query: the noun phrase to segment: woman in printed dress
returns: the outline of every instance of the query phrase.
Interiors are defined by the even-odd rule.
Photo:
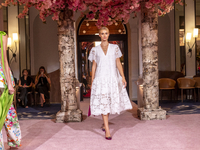
[[[120,58],[122,54],[117,44],[110,44],[108,43],[109,33],[109,29],[106,27],[102,27],[99,31],[99,35],[101,39],[101,44],[98,46],[92,48],[88,59],[92,62],[93,62],[92,67],[92,81],[91,94],[90,103],[91,115],[102,115],[103,121],[104,121],[104,125],[102,128],[103,131],[105,131],[105,139],[110,140],[112,139],[109,129],[108,120],[109,114],[120,114],[120,112],[125,110],[132,109],[132,106],[125,87],[127,85],[120,60]]]
[[[3,61],[1,56],[0,70],[0,90],[1,94],[2,94],[6,86],[8,86],[8,90],[10,95],[14,94],[15,91],[13,87],[14,87],[14,80],[9,67],[8,65],[7,56],[7,51],[6,53],[7,45],[7,36],[4,32],[0,31],[0,35],[3,39],[3,45],[2,47],[2,42],[0,43],[1,47],[1,50],[3,47],[3,50],[0,51],[0,55],[3,51],[4,63]],[[21,132],[17,116],[16,112],[13,105],[12,103],[6,117],[4,123],[7,134],[8,145],[11,147],[19,147],[21,142]],[[2,132],[1,130],[0,137],[0,150],[4,150],[4,144],[3,139]],[[5,66],[5,73],[3,70],[3,63]],[[0,39],[1,41],[1,37]]]

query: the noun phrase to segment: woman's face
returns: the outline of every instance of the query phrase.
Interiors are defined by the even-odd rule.
[[[23,75],[26,76],[28,75],[28,71],[26,70],[24,70]]]
[[[44,69],[40,69],[40,74],[44,74]]]
[[[108,41],[109,35],[109,31],[107,30],[101,30],[99,34],[99,36],[101,39],[101,41]]]

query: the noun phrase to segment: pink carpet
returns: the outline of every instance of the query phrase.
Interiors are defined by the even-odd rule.
[[[20,121],[21,128],[22,132],[22,147],[18,149],[27,150],[200,150],[200,114],[190,115],[177,115],[167,116],[167,120],[159,121],[140,121],[137,117],[136,113],[137,105],[133,103],[133,110],[124,112],[120,115],[114,115],[110,117],[110,125],[111,133],[113,138],[110,142],[104,139],[104,132],[100,128],[102,124],[102,119],[99,117],[86,117],[89,103],[89,99],[85,99],[84,102],[81,102],[81,110],[83,110],[84,118],[84,122],[68,123],[54,123],[54,120],[24,120]],[[7,150],[8,148],[6,141],[5,130],[4,133],[4,143]]]

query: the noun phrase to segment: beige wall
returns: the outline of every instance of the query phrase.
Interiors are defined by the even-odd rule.
[[[189,44],[191,48],[194,42],[195,42],[195,38],[193,38],[193,30],[195,27],[195,14],[194,1],[189,0],[185,0],[185,1],[187,5],[185,8],[185,37],[188,32],[192,33],[192,38]],[[187,53],[189,48],[187,44],[185,44],[186,46],[186,76],[189,77],[193,77],[196,73],[196,61],[195,48],[196,50],[195,46],[193,47],[192,52],[192,57],[190,57]]]
[[[164,71],[171,71],[174,64],[170,64],[172,63],[172,59],[176,59],[170,55],[173,53],[174,47],[170,46],[172,45],[172,42],[171,37],[174,37],[174,34],[171,33],[171,29],[173,25],[174,22],[172,18],[170,21],[170,17],[174,17],[171,14],[174,12],[170,12],[170,14],[168,14],[163,17],[159,17],[158,22],[158,58],[159,70]]]
[[[12,6],[12,4],[9,8],[8,6],[8,37],[12,37],[10,38],[13,40],[12,35],[14,33],[18,33],[18,17],[17,19],[18,11],[18,7],[16,6]],[[14,58],[10,65],[11,68],[13,72],[15,77],[16,77],[18,80],[20,75],[19,66],[19,44],[18,44],[19,42],[17,40],[17,49],[16,56],[17,54],[16,58],[16,62],[15,62]],[[11,48],[12,48],[14,52],[15,50],[15,45],[13,41],[12,40],[12,43]],[[11,59],[12,55],[10,51],[9,55],[10,54],[9,56]]]
[[[48,17],[45,25],[39,17],[38,12],[35,8],[31,8],[30,13],[30,37],[31,43],[30,47],[31,55],[31,70],[32,74],[36,74],[37,73],[40,66],[44,66],[49,73],[59,69],[59,61],[58,44],[57,29],[57,25],[56,21],[53,21],[51,17]]]

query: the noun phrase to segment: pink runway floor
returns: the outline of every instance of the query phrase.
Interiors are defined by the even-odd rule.
[[[86,116],[89,104],[89,100],[85,98],[84,102],[81,102],[81,109],[84,115],[84,122],[68,123],[54,123],[54,120],[24,120],[20,121],[21,128],[22,132],[22,147],[18,149],[27,150],[200,150],[200,114],[190,115],[177,115],[167,116],[167,120],[159,121],[140,121],[137,117],[136,113],[137,105],[133,103],[133,110],[124,112],[120,115],[115,115],[110,117],[110,128],[113,138],[110,142],[104,139],[104,132],[100,128],[102,124],[102,120],[101,117],[88,117]],[[6,142],[6,136],[4,130],[4,140],[5,148],[8,149]]]

